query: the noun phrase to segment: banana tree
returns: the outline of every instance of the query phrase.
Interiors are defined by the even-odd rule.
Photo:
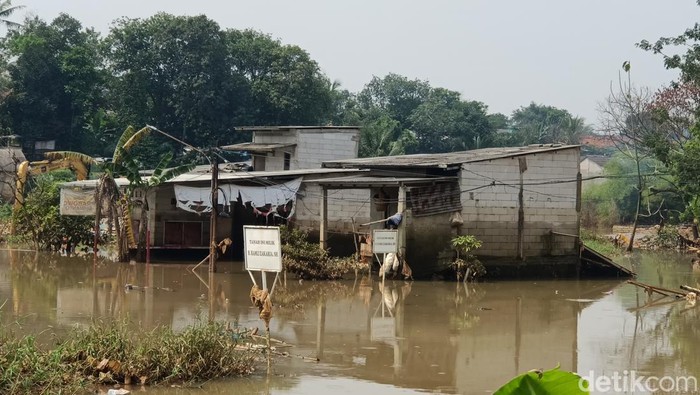
[[[135,206],[140,207],[141,211],[139,224],[137,244],[137,261],[144,261],[149,215],[148,195],[156,187],[179,175],[192,170],[196,164],[187,164],[169,168],[168,166],[173,158],[172,152],[162,155],[158,164],[151,175],[147,177],[142,176],[139,161],[132,153],[132,149],[145,137],[155,129],[148,126],[137,131],[133,127],[129,126],[119,139],[111,162],[105,166],[105,173],[111,179],[104,182],[113,182],[116,175],[125,177],[129,182],[123,197],[126,203],[125,208],[129,213],[131,208]],[[134,193],[140,191],[139,197]],[[126,230],[131,233],[131,228]]]

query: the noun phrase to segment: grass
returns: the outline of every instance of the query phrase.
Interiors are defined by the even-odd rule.
[[[612,241],[605,237],[598,235],[592,231],[583,229],[581,229],[581,238],[584,244],[588,247],[594,250],[599,253],[609,257],[619,256],[623,254],[623,250],[616,246]]]
[[[124,321],[110,322],[96,322],[87,328],[74,330],[52,347],[40,347],[32,335],[15,337],[3,330],[0,334],[0,394],[61,394],[90,393],[97,384],[159,384],[200,382],[217,378],[245,375],[253,371],[257,356],[255,352],[237,339],[239,334],[225,328],[222,323],[198,323],[181,332],[173,332],[170,328],[161,327],[151,330],[141,329]]]

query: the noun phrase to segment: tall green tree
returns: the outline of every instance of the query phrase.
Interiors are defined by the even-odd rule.
[[[523,107],[513,112],[511,118],[512,126],[515,131],[515,139],[518,145],[540,144],[551,143],[578,144],[581,136],[591,131],[591,127],[585,124],[584,119],[572,115],[566,110],[539,104],[532,102],[527,107]]]
[[[83,126],[97,108],[102,105],[103,77],[99,69],[101,61],[98,49],[99,35],[91,29],[86,29],[75,19],[62,13],[49,24],[37,18],[28,20],[21,28],[11,30],[2,43],[2,54],[8,62],[9,92],[0,105],[0,109],[4,114],[4,127],[22,136],[26,147],[33,147],[33,142],[39,140],[56,140],[56,149],[88,152],[93,148],[84,146],[87,136]]]
[[[700,24],[696,24],[679,35],[671,37],[662,37],[654,42],[643,40],[638,44],[639,48],[661,55],[666,68],[680,71],[679,80],[657,93],[648,108],[651,117],[659,126],[656,133],[650,136],[644,142],[657,158],[665,163],[673,176],[679,193],[686,203],[686,216],[694,222],[695,237],[700,236],[697,226],[700,219],[700,169],[697,165],[700,161],[700,126],[697,116],[700,112],[700,58]]]
[[[332,83],[321,71],[317,62],[313,60],[305,50],[293,45],[285,45],[266,34],[251,30],[229,30],[224,33],[231,66],[237,74],[244,77],[247,83],[249,100],[242,118],[242,122],[255,125],[287,125],[291,124],[312,125],[324,124],[331,120],[334,112],[334,102],[340,98],[334,96],[339,87],[337,83]]]
[[[359,157],[370,157],[396,155],[400,155],[415,151],[417,141],[413,132],[401,128],[399,122],[391,118],[385,114],[379,114],[376,118],[364,120],[362,128],[362,137],[360,140]]]
[[[375,77],[356,95],[352,97],[346,102],[344,122],[363,126],[361,141],[365,141],[374,147],[385,145],[383,149],[372,148],[363,150],[362,155],[386,155],[388,151],[397,154],[450,152],[483,147],[489,144],[493,130],[486,113],[487,106],[480,102],[463,100],[458,92],[442,88],[433,87],[426,81],[414,80],[395,74],[389,74],[383,78]]]
[[[23,25],[10,19],[18,10],[25,8],[25,5],[12,5],[12,0],[2,0],[0,3],[0,24],[9,29],[14,29]]]
[[[415,132],[418,142],[417,152],[435,153],[461,151],[478,148],[482,148],[491,137],[493,130],[487,116],[487,108],[485,104],[475,101],[463,101],[459,93],[442,88],[433,88],[424,102],[419,105],[412,113],[409,118],[411,122],[411,130]]]
[[[397,74],[391,73],[382,78],[375,77],[358,93],[356,99],[358,104],[359,110],[365,113],[371,113],[372,111],[379,110],[398,122],[401,129],[410,129],[412,124],[410,117],[417,108],[426,101],[430,94],[432,88],[428,82],[415,79],[411,80]]]
[[[235,71],[229,60],[226,35],[215,22],[204,16],[177,16],[161,13],[147,19],[121,19],[116,22],[105,41],[105,48],[108,68],[112,77],[110,81],[110,100],[121,124],[153,124],[196,146],[209,146],[227,143],[232,137],[233,126],[237,124],[246,105],[247,91],[245,78]],[[169,141],[156,139],[142,147],[141,160],[154,167],[161,152],[172,151],[181,152],[180,147],[172,146]]]

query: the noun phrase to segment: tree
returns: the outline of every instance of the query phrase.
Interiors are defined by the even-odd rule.
[[[645,142],[655,155],[668,166],[680,194],[686,203],[686,214],[693,219],[695,239],[699,237],[697,227],[700,216],[700,188],[697,183],[700,178],[700,168],[696,165],[700,159],[700,128],[697,117],[700,106],[700,38],[700,25],[696,24],[680,35],[673,37],[662,37],[652,44],[646,39],[637,44],[642,49],[661,55],[666,68],[680,70],[680,81],[673,82],[670,87],[662,90],[656,94],[649,107],[649,111],[656,123],[660,124],[659,132]]]
[[[0,25],[3,25],[5,28],[10,29],[21,27],[22,25],[9,19],[15,12],[25,7],[24,5],[19,5],[13,6],[11,0],[2,0],[0,3]]]
[[[487,106],[480,102],[463,100],[458,92],[442,88],[433,88],[427,81],[414,80],[395,74],[389,74],[382,78],[375,77],[356,95],[346,100],[344,110],[344,122],[363,126],[361,141],[368,141],[373,148],[363,150],[362,155],[374,154],[385,155],[389,152],[396,154],[409,153],[432,153],[457,151],[482,147],[489,142],[493,129],[486,114]],[[385,148],[376,148],[383,143]]]
[[[130,125],[123,133],[118,142],[111,162],[105,165],[105,176],[101,178],[98,190],[97,207],[102,207],[104,201],[111,207],[108,212],[117,214],[110,217],[123,219],[125,223],[130,224],[130,216],[131,208],[135,206],[140,208],[140,217],[137,244],[137,261],[144,262],[149,216],[148,194],[151,190],[169,180],[194,168],[194,164],[181,165],[171,168],[167,168],[174,156],[170,151],[160,156],[159,162],[149,177],[142,177],[140,163],[132,153],[133,148],[155,130],[147,126],[137,131]],[[127,178],[129,182],[124,195],[120,196],[119,189],[115,187],[114,179],[116,175]],[[128,232],[134,231],[128,226],[123,226],[116,231],[123,229]],[[118,242],[122,249],[124,244],[124,234]],[[140,192],[137,197],[136,191]],[[120,255],[124,252],[120,250]]]
[[[605,166],[605,174],[608,178],[601,183],[589,185],[584,188],[582,200],[586,203],[583,210],[585,217],[590,218],[586,221],[589,226],[595,225],[609,227],[616,224],[633,222],[637,214],[638,183],[637,164],[633,158],[622,153],[617,153]],[[639,163],[644,185],[640,207],[639,219],[640,223],[652,224],[678,220],[680,214],[684,209],[684,205],[675,190],[673,185],[663,171],[664,165],[652,157],[646,157]]]
[[[414,150],[417,143],[415,136],[411,131],[401,129],[398,121],[394,120],[385,114],[379,114],[376,119],[365,120],[362,125],[362,137],[360,140],[359,157],[370,157],[394,155],[401,155]]]
[[[591,131],[590,126],[586,125],[583,118],[573,116],[566,110],[554,107],[532,103],[529,106],[520,108],[512,113],[511,120],[512,126],[515,130],[515,138],[518,144],[522,145],[537,144],[559,143],[566,144],[578,144],[581,136]]]
[[[5,114],[3,125],[22,137],[26,147],[34,147],[33,142],[39,140],[56,140],[56,150],[69,150],[84,151],[90,148],[83,146],[85,132],[83,126],[101,104],[103,81],[99,68],[101,61],[98,51],[99,35],[92,30],[83,28],[78,21],[67,15],[61,14],[49,24],[36,18],[27,21],[23,28],[10,31],[2,46],[3,56],[8,62],[9,92],[0,106],[0,110]]]
[[[632,251],[636,232],[640,216],[644,192],[646,188],[646,181],[641,164],[651,156],[651,152],[645,144],[653,135],[657,134],[657,126],[648,110],[651,96],[647,89],[638,89],[632,86],[630,74],[630,62],[623,62],[623,69],[627,76],[626,83],[620,76],[616,90],[611,87],[611,92],[607,100],[599,108],[601,128],[610,138],[620,153],[626,156],[635,163],[635,171],[637,179],[636,192],[636,208],[631,235],[626,251]]]
[[[161,13],[147,19],[121,19],[117,21],[105,40],[107,63],[110,74],[110,100],[117,115],[119,124],[154,124],[173,133],[179,139],[188,141],[197,146],[212,146],[226,143],[232,140],[233,127],[241,119],[248,95],[245,79],[233,69],[228,53],[227,38],[216,23],[204,16],[184,17]],[[173,146],[169,140],[156,138],[140,146],[140,159],[149,166],[156,166],[161,153],[169,152],[182,153],[180,147]]]
[[[231,64],[235,72],[247,79],[249,100],[247,105],[243,122],[255,125],[295,125],[324,124],[331,120],[337,101],[342,98],[336,96],[339,85],[330,81],[321,71],[317,63],[310,58],[309,54],[298,46],[284,45],[278,40],[274,40],[268,35],[252,30],[229,30],[224,33]]]
[[[486,113],[487,108],[485,104],[475,101],[462,101],[460,93],[442,88],[432,88],[426,100],[413,110],[409,118],[411,122],[411,129],[415,132],[418,142],[417,151],[423,153],[435,153],[461,151],[470,149],[481,148],[484,143],[490,139],[493,130]]]
[[[426,101],[432,89],[428,82],[415,79],[414,81],[396,74],[391,73],[382,78],[375,77],[358,93],[356,99],[361,112],[368,113],[375,110],[379,110],[398,122],[401,129],[410,129],[412,123],[409,118],[417,108]]]

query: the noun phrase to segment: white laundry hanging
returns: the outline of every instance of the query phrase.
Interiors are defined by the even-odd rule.
[[[243,204],[250,202],[253,207],[262,207],[269,204],[274,208],[296,200],[296,195],[301,184],[302,178],[296,178],[296,179],[280,184],[261,186],[241,186],[233,184],[223,184],[219,186],[218,193],[218,200],[222,205],[227,205],[229,200],[235,200],[240,193]],[[201,213],[211,212],[210,187],[192,187],[180,185],[174,185],[177,207],[190,212]],[[294,207],[293,205],[289,217],[293,214]]]
[[[211,202],[211,187],[192,187],[180,185],[175,185],[174,188],[177,207],[190,212],[199,213],[207,213],[212,211]],[[219,190],[218,193],[218,201],[223,201],[224,197],[223,191]]]

